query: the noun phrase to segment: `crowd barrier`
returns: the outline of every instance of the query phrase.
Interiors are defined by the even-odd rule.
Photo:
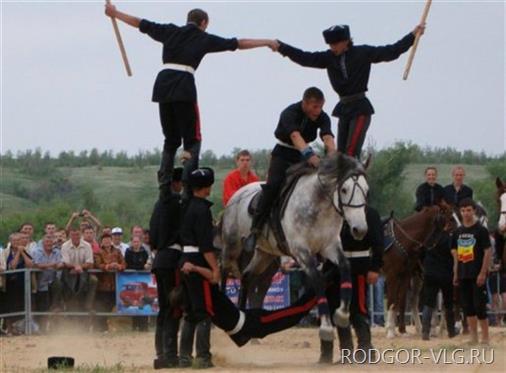
[[[32,273],[43,271],[39,269],[25,268],[26,269],[9,270],[0,272],[0,276],[4,276],[8,274],[24,273],[24,311],[5,313],[0,314],[0,318],[22,316],[25,318],[25,335],[32,335],[32,323],[26,320],[32,320],[33,316],[48,316],[52,315],[65,316],[90,316],[90,312],[84,312],[64,311],[56,313],[54,312],[40,312],[32,310]],[[385,316],[384,311],[374,311],[374,298],[373,285],[369,285],[368,292],[369,315],[372,321],[375,316]],[[119,312],[116,308],[116,312],[93,312],[94,316],[107,317],[126,316],[131,317],[151,315],[150,314],[134,313],[129,313]],[[126,270],[121,272],[114,272],[116,279],[116,292],[120,291],[118,277],[122,274],[150,274],[149,271]],[[97,269],[90,269],[88,273],[107,273]],[[505,314],[505,311],[489,311],[489,314]],[[500,276],[495,276],[497,283],[498,289],[500,289]],[[290,293],[289,285],[283,291]],[[291,270],[284,275],[289,276],[291,272],[296,272]],[[411,317],[411,312],[407,311],[406,316]],[[289,284],[289,280],[284,283]],[[106,272],[109,274],[112,272]]]

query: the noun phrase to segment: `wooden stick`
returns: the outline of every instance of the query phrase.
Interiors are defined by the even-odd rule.
[[[413,61],[421,35],[419,32],[415,37],[414,43],[411,49],[406,65],[403,77],[403,80],[407,80]],[[424,24],[426,22],[432,1],[433,0],[427,0],[421,19],[420,24]]]
[[[118,44],[121,54],[124,65],[128,76],[132,76],[132,72],[130,66],[126,52],[121,36],[117,22],[116,18],[112,17],[111,18],[111,19],[114,31]],[[110,0],[106,0],[106,3],[111,4]]]

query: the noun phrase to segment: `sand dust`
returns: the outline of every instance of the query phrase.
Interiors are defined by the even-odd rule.
[[[212,339],[213,362],[217,366],[209,371],[230,372],[248,372],[252,371],[273,372],[335,371],[340,368],[356,372],[387,371],[473,372],[506,372],[506,328],[491,328],[491,344],[486,359],[490,359],[490,350],[494,351],[494,364],[437,364],[430,359],[422,359],[422,364],[393,364],[383,363],[364,365],[316,365],[319,355],[319,344],[316,328],[294,328],[290,330],[266,337],[257,344],[249,344],[239,349],[229,339],[225,333],[213,328]],[[47,357],[53,355],[73,356],[78,366],[93,367],[97,365],[104,367],[115,367],[119,370],[128,372],[151,371],[154,353],[153,340],[153,333],[118,332],[109,334],[85,333],[73,333],[66,331],[59,335],[7,337],[0,338],[0,372],[21,372],[39,370],[46,366]],[[444,338],[435,338],[430,341],[421,341],[410,328],[408,334],[389,341],[384,336],[384,329],[373,328],[373,342],[376,348],[383,350],[390,348],[395,350],[416,348],[422,350],[422,356],[429,356],[431,349],[446,348],[450,353],[454,348],[465,348],[466,336],[459,336],[451,340]],[[171,372],[186,371],[190,370],[170,369]]]

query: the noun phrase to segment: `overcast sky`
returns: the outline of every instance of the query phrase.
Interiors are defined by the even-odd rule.
[[[161,55],[162,46],[137,30],[120,23],[120,28],[133,71],[133,77],[126,77],[110,20],[103,15],[103,2],[6,2],[2,0],[1,113],[2,152],[39,148],[56,155],[63,150],[100,149],[125,150],[130,153],[162,146],[163,139],[159,122],[157,104],[150,102],[154,79],[162,66]],[[383,148],[399,140],[411,141],[421,146],[453,147],[497,154],[505,151],[505,5],[503,1],[488,2],[434,1],[429,17],[427,30],[420,43],[409,80],[402,80],[407,53],[395,62],[373,65],[368,94],[376,110],[366,141]],[[338,100],[337,95],[331,88],[325,71],[301,67],[267,49],[227,52],[206,56],[196,74],[203,133],[203,149],[211,149],[218,154],[228,153],[235,147],[255,149],[271,147],[274,143],[273,133],[280,113],[286,106],[299,100],[304,89],[313,85],[322,88],[327,98],[325,109],[329,114]],[[197,6],[205,9],[211,15],[208,32],[228,37],[276,38],[306,50],[326,50],[321,33],[323,29],[335,24],[349,24],[356,44],[382,45],[395,42],[414,28],[420,18],[425,3],[408,1],[328,2],[137,2],[115,2],[120,10],[154,21],[183,24],[188,10]],[[338,121],[333,117],[333,131]]]

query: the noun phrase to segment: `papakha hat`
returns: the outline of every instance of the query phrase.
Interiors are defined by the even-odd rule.
[[[323,31],[323,36],[325,40],[326,43],[329,44],[336,43],[342,41],[351,39],[349,27],[348,25],[335,25]]]

